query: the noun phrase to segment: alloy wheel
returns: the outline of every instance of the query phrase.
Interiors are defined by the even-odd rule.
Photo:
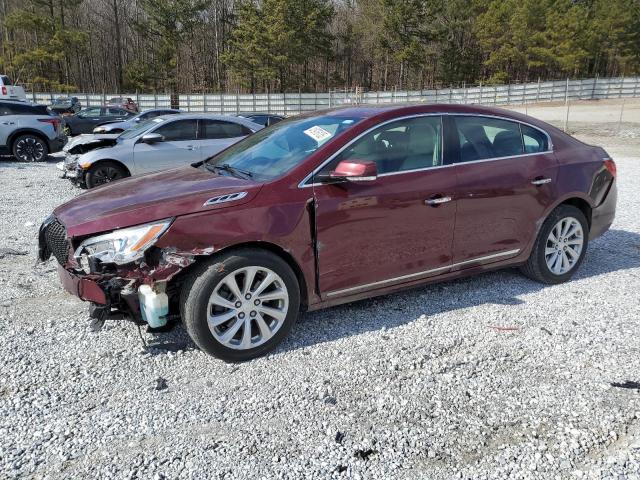
[[[15,153],[18,158],[24,161],[34,162],[42,160],[44,156],[44,146],[41,141],[33,137],[24,137],[17,142],[15,149]]]
[[[576,218],[570,217],[566,217],[558,221],[549,234],[545,248],[545,260],[550,272],[555,275],[563,275],[572,270],[579,261],[584,245],[584,232],[581,224]]]
[[[289,295],[285,284],[281,277],[269,268],[253,266],[235,270],[223,278],[214,289],[208,302],[207,317],[208,326],[215,339],[226,347],[238,350],[247,350],[262,345],[275,335],[284,323],[289,307]]]
[[[123,176],[120,170],[116,168],[109,166],[105,166],[97,168],[93,176],[93,185],[102,185],[123,178]]]

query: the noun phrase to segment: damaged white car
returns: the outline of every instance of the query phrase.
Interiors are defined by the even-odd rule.
[[[214,155],[240,140],[264,127],[245,118],[204,114],[186,114],[157,117],[142,123],[120,134],[87,135],[71,141],[64,149],[66,159],[58,165],[63,172],[63,176],[70,179],[82,187],[91,188],[130,176],[164,170],[198,162]]]

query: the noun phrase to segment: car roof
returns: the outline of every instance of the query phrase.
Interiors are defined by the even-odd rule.
[[[271,113],[261,112],[241,112],[236,115],[244,117],[251,116],[267,116],[272,117],[285,118],[283,115]]]
[[[200,113],[184,113],[180,115],[163,115],[155,118],[175,121],[189,119],[197,119],[195,120],[204,119],[226,121],[230,121],[244,125],[248,127],[254,127],[254,130],[264,129],[264,126],[263,126],[243,117],[227,115]]]
[[[358,106],[351,105],[310,112],[300,115],[301,118],[323,115],[354,117],[365,119],[375,119],[382,121],[407,116],[423,114],[464,115],[479,115],[500,117],[533,125],[547,131],[551,130],[558,131],[552,125],[521,113],[497,107],[472,104],[403,103],[399,104],[366,105]]]
[[[168,107],[157,107],[159,108],[146,109],[139,112],[139,114],[142,114],[150,112],[161,111],[167,111],[174,112],[183,113],[183,111],[179,109],[176,109]]]

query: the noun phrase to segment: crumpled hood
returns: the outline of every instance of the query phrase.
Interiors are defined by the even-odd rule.
[[[251,201],[260,190],[262,184],[254,181],[219,175],[203,169],[189,166],[126,179],[93,189],[56,208],[53,213],[66,227],[68,237],[86,236],[125,227],[147,223],[157,220],[209,210],[233,207]],[[246,196],[237,200],[204,207],[204,203],[211,198],[238,192],[247,192]]]
[[[88,148],[81,149],[85,152],[94,148],[92,144],[97,146],[110,144],[112,145],[116,143],[116,139],[120,134],[83,134],[72,138],[67,142],[63,148],[63,151],[71,153],[84,153],[81,151],[75,152],[73,151],[77,147],[84,146]]]

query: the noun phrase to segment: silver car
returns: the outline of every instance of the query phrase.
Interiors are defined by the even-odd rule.
[[[46,106],[11,100],[0,100],[0,155],[12,155],[20,160],[33,162],[45,160],[48,154],[60,150],[66,141],[66,137],[62,131],[62,121],[60,117],[48,110]]]
[[[142,123],[124,132],[101,148],[97,148],[83,154],[67,155],[63,167],[66,176],[82,186],[92,188],[125,177],[173,168],[197,162],[212,156],[231,145],[264,127],[241,117],[236,117],[202,114],[183,114],[157,117]]]

